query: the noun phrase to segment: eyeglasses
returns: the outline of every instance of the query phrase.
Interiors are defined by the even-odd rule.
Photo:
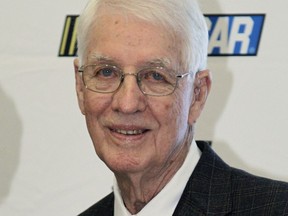
[[[136,73],[125,73],[120,69],[118,67],[106,64],[95,64],[91,65],[86,65],[79,68],[78,72],[82,73],[82,77],[85,87],[90,90],[95,92],[102,93],[112,93],[118,90],[121,86],[123,82],[126,75],[131,75],[135,76],[139,88],[144,95],[157,96],[164,96],[172,94],[175,90],[178,84],[178,80],[190,74],[191,73],[187,73],[180,75],[176,75],[172,72],[163,67],[153,67],[145,68],[141,70]]]

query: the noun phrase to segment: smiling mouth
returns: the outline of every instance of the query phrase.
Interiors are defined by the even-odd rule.
[[[127,135],[140,135],[146,132],[148,130],[128,130],[116,129],[112,129],[112,131],[118,133],[118,134]]]

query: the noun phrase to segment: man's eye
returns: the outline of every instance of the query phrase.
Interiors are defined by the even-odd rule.
[[[111,76],[115,75],[115,73],[113,69],[111,68],[103,68],[99,70],[98,70],[95,75],[95,76],[100,77],[98,76],[103,77],[113,77]]]
[[[153,72],[151,75],[153,78],[154,79],[158,81],[163,80],[164,80],[164,77],[160,74],[156,72]]]
[[[159,73],[154,71],[152,71],[145,73],[145,74],[143,78],[147,81],[154,82],[165,82],[166,80],[166,78],[164,77],[165,76]]]

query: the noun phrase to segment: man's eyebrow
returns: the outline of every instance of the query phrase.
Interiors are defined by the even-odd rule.
[[[117,62],[110,57],[102,55],[100,55],[96,53],[95,53],[93,54],[88,58],[88,62],[91,63],[100,62],[111,63],[115,64]]]
[[[156,66],[160,67],[169,68],[171,67],[171,61],[167,58],[155,58],[157,59],[148,60],[150,61],[144,62],[140,65],[142,66]]]

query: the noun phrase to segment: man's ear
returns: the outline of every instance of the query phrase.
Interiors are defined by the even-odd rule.
[[[211,74],[209,70],[202,70],[204,71],[199,71],[195,76],[193,88],[193,97],[189,112],[189,117],[188,121],[189,125],[193,125],[197,120],[199,117],[203,109],[210,91],[212,82],[212,78]]]
[[[78,72],[79,68],[79,60],[77,57],[74,61],[75,80],[76,82],[76,90],[77,94],[78,102],[79,107],[83,115],[85,115],[84,97],[84,93],[85,89],[82,79],[82,74]]]

